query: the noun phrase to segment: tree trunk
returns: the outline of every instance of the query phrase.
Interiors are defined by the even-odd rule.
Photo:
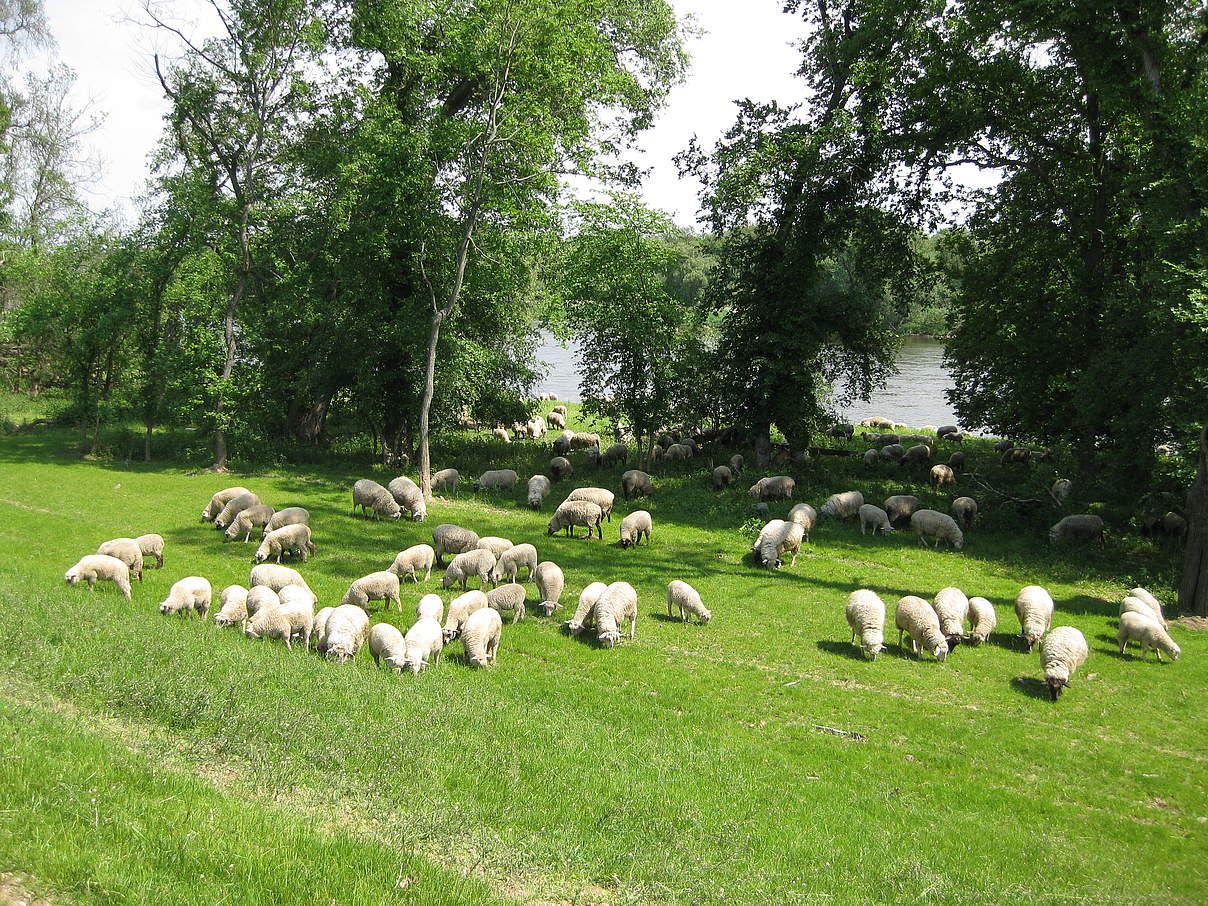
[[[756,463],[760,468],[766,468],[770,463],[772,448],[770,437],[770,424],[765,422],[753,426],[754,440],[754,448]]]
[[[1208,423],[1200,434],[1200,447],[1197,477],[1188,494],[1186,505],[1186,516],[1188,524],[1184,554],[1183,573],[1179,591],[1178,610],[1183,613],[1189,613],[1208,618]]]
[[[424,501],[432,501],[430,452],[429,445],[429,416],[431,404],[434,394],[434,383],[435,361],[440,329],[445,316],[445,310],[441,309],[434,312],[432,320],[425,370],[425,386],[421,400],[419,424],[419,451],[420,487]]]
[[[294,438],[302,443],[318,444],[325,428],[325,422],[332,397],[327,396],[316,401],[295,400],[291,402],[287,418],[288,429]]]
[[[229,298],[224,319],[224,330],[225,352],[218,399],[215,409],[217,427],[215,437],[215,461],[211,467],[213,472],[227,472],[228,448],[224,423],[225,397],[229,380],[233,371],[237,352],[235,330],[235,322],[237,307],[243,296],[251,272],[250,241],[248,231],[249,205],[243,204],[241,214],[240,234],[241,268],[236,285]]]

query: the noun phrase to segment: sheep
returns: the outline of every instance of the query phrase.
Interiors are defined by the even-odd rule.
[[[262,618],[266,629],[258,634],[268,638],[278,638],[284,640],[288,649],[292,649],[291,638],[298,637],[305,648],[309,648],[314,622],[314,596],[306,590],[296,586],[288,586],[281,591],[279,608],[264,608],[248,624],[245,635],[255,638],[252,630],[256,628],[255,621]]]
[[[565,578],[563,572],[559,566],[551,561],[543,561],[537,567],[533,574],[541,601],[538,606],[547,617],[552,615],[560,605],[560,598],[565,586]]]
[[[611,649],[621,638],[620,627],[625,620],[629,620],[629,639],[634,639],[636,634],[637,592],[628,582],[619,581],[610,584],[597,600],[593,610],[598,641]]]
[[[403,512],[415,521],[420,522],[425,521],[427,515],[426,506],[421,489],[408,476],[398,476],[387,485],[387,489]]]
[[[906,449],[899,463],[902,467],[913,465],[925,465],[931,462],[932,456],[932,452],[931,447],[925,444],[917,444]]]
[[[1087,659],[1089,651],[1085,638],[1078,629],[1068,626],[1054,628],[1044,639],[1040,648],[1040,660],[1052,701],[1056,702],[1075,672]]]
[[[886,512],[881,508],[871,504],[862,504],[858,511],[862,535],[870,528],[875,536],[878,532],[886,535],[894,532]]]
[[[447,643],[458,636],[466,619],[477,610],[488,607],[488,600],[486,594],[480,590],[473,590],[462,594],[452,600],[449,605],[443,629],[444,640]]]
[[[628,449],[627,445],[620,443],[614,443],[604,450],[600,457],[599,464],[605,466],[627,462],[628,453]]]
[[[615,503],[615,496],[613,492],[606,489],[593,487],[576,488],[567,496],[566,501],[574,501],[583,500],[591,502],[599,506],[606,519],[610,522],[612,513]]]
[[[400,587],[399,576],[391,571],[376,571],[353,581],[339,603],[343,605],[351,603],[365,608],[369,601],[384,601],[383,610],[389,610],[391,601],[401,610]]]
[[[759,500],[791,499],[795,484],[795,480],[788,476],[779,475],[762,478],[751,487],[748,492],[752,498]]]
[[[264,528],[276,512],[273,507],[258,503],[239,512],[224,531],[224,542],[230,542],[240,535],[244,536],[243,541],[247,544],[254,528]],[[262,530],[262,535],[267,533]]]
[[[508,490],[512,489],[518,480],[518,476],[515,470],[507,469],[500,470],[489,470],[483,473],[474,483],[474,490],[480,490],[491,489]]]
[[[818,513],[812,506],[806,503],[802,503],[791,507],[787,517],[787,521],[799,524],[803,530],[803,541],[808,543],[810,533],[818,521]]]
[[[431,617],[439,622],[443,620],[444,614],[444,605],[439,595],[432,593],[424,595],[417,604],[416,609],[416,619],[427,617]]]
[[[202,510],[201,521],[214,521],[229,501],[241,495],[252,493],[246,487],[231,487],[217,492],[212,496],[208,505]]]
[[[422,618],[412,625],[404,637],[406,666],[417,675],[422,668],[439,665],[444,643],[442,627],[437,621],[431,618]]]
[[[674,617],[673,608],[678,607],[680,618],[685,622],[691,622],[691,616],[696,616],[699,623],[707,624],[712,616],[712,612],[704,606],[699,592],[687,583],[680,580],[674,580],[668,584],[667,595],[668,617]]]
[[[1064,517],[1049,529],[1049,543],[1056,544],[1060,541],[1097,541],[1102,543],[1104,539],[1104,522],[1098,515],[1078,514]]]
[[[457,469],[449,468],[438,471],[431,476],[431,488],[434,490],[444,490],[455,494],[461,473]]]
[[[492,430],[492,434],[496,439],[500,440],[504,443],[510,443],[510,439],[508,435],[507,430],[501,427],[497,427]]]
[[[956,425],[942,425],[936,428],[936,436],[940,438],[947,434],[957,433],[961,433],[961,429]]]
[[[277,592],[289,585],[299,585],[309,590],[309,585],[297,570],[274,563],[270,564],[255,565],[250,572],[248,585],[249,589],[259,586],[266,586]]]
[[[624,471],[621,477],[621,481],[624,499],[628,500],[637,496],[653,496],[654,492],[651,476],[647,472],[635,469]]]
[[[302,507],[295,506],[276,511],[262,530],[262,536],[287,525],[300,524],[309,524],[310,518],[309,511]]]
[[[883,600],[873,591],[866,589],[860,589],[851,593],[848,597],[845,609],[846,618],[852,632],[851,641],[854,645],[858,634],[860,641],[860,647],[865,657],[875,661],[878,654],[884,647],[884,626],[886,610]]]
[[[574,432],[569,439],[570,446],[570,450],[587,450],[593,448],[599,448],[601,440],[599,434],[586,432]]]
[[[431,545],[421,543],[410,547],[398,553],[388,570],[400,578],[408,577],[417,583],[421,581],[418,575],[419,571],[424,570],[423,582],[429,581],[435,556],[435,551]]]
[[[1162,606],[1156,597],[1143,587],[1135,587],[1129,591],[1129,595],[1140,600],[1149,606],[1153,611],[1156,617],[1163,626],[1168,625],[1164,615]]]
[[[386,666],[395,673],[401,673],[406,664],[406,648],[405,639],[401,631],[396,627],[387,623],[376,623],[370,630],[368,638],[368,647],[375,664],[380,666],[382,659],[386,661]]]
[[[547,421],[551,428],[565,429],[566,425],[566,417],[564,413],[555,411],[551,411],[547,417]]]
[[[952,587],[945,587],[938,592],[932,602],[932,606],[936,613],[942,632],[951,648],[964,639],[964,624],[969,612],[969,599],[960,588]]]
[[[820,519],[833,518],[844,519],[853,517],[858,515],[860,507],[864,505],[864,497],[860,491],[848,491],[831,495],[820,510]]]
[[[535,415],[526,422],[526,432],[530,439],[536,440],[541,438],[547,431],[546,421],[541,415]]]
[[[1181,654],[1181,649],[1157,620],[1135,612],[1121,613],[1117,642],[1120,646],[1120,653],[1124,654],[1129,641],[1136,641],[1140,643],[1142,659],[1146,657],[1148,650],[1153,647],[1158,661],[1162,660],[1161,655],[1163,651],[1174,661],[1178,660]]]
[[[662,459],[665,453],[664,449],[656,444],[650,450],[648,467],[654,467],[658,465]]]
[[[928,509],[915,510],[910,519],[910,524],[916,533],[919,545],[929,547],[924,537],[930,535],[935,537],[935,548],[938,549],[941,541],[947,542],[953,549],[960,550],[963,546],[964,537],[958,525],[949,515]]]
[[[279,563],[283,554],[295,554],[305,563],[315,549],[309,526],[304,524],[295,524],[278,529],[265,536],[256,551],[251,562],[255,564],[262,563],[271,557],[275,557],[275,562]]]
[[[947,465],[955,472],[964,468],[966,458],[966,454],[961,451],[955,451],[950,456]]]
[[[855,426],[848,424],[836,424],[831,426],[824,432],[826,436],[838,439],[852,439],[855,430]]]
[[[873,468],[880,462],[881,458],[877,450],[873,449],[868,449],[863,455],[863,462],[866,468]]]
[[[731,471],[735,476],[739,475],[743,471],[745,464],[744,457],[740,454],[735,454],[731,456],[728,464]]]
[[[886,499],[883,504],[883,508],[891,524],[903,518],[909,518],[920,506],[920,501],[918,497],[910,495],[895,495]]]
[[[475,611],[465,619],[461,635],[466,661],[470,666],[482,668],[494,665],[496,661],[497,651],[502,632],[502,621],[498,612],[493,608],[487,607]]]
[[[526,592],[522,584],[513,582],[496,587],[487,593],[488,606],[498,611],[510,610],[514,612],[512,623],[514,624],[523,618],[526,612],[525,607]]]
[[[619,543],[622,548],[635,547],[639,545],[644,535],[648,545],[651,541],[652,529],[652,518],[650,512],[643,510],[637,510],[627,515],[621,522],[619,533]]]
[[[1006,439],[999,439],[993,446],[994,451],[1000,454],[1004,453],[1014,447],[1013,441]]]
[[[315,616],[312,628],[312,639],[315,643],[316,650],[321,655],[325,655],[326,650],[320,643],[320,639],[325,638],[326,624],[328,619],[336,608],[329,606],[321,609]]]
[[[74,587],[82,580],[87,581],[89,589],[93,591],[98,580],[112,581],[127,600],[131,600],[131,590],[129,569],[125,563],[114,557],[107,555],[86,555],[64,573],[64,580],[68,585]]]
[[[492,583],[491,574],[496,565],[496,556],[488,550],[477,549],[457,555],[448,566],[442,581],[442,587],[447,589],[460,582],[462,590],[466,590],[469,577],[476,576],[480,579],[480,587],[485,590]]]
[[[976,646],[987,640],[997,624],[997,614],[992,604],[985,597],[971,597],[969,601],[967,617],[970,631],[965,638],[966,643]]]
[[[275,609],[280,606],[281,600],[278,592],[266,586],[255,586],[250,588],[245,601],[245,608],[248,620],[262,610],[267,609]]]
[[[908,634],[911,641],[911,650],[921,661],[923,650],[929,651],[938,661],[944,661],[948,653],[948,645],[941,631],[939,620],[932,606],[926,601],[916,596],[905,596],[900,599],[895,610],[895,625],[899,630],[898,646],[902,647],[903,634]]]
[[[214,521],[215,529],[223,530],[244,510],[260,504],[260,498],[254,493],[249,491],[233,498],[227,502]]]
[[[549,469],[552,477],[554,481],[558,481],[564,478],[570,477],[573,473],[573,467],[569,460],[563,456],[556,456],[550,460]]]
[[[905,454],[906,450],[901,444],[893,443],[882,448],[879,454],[880,460],[900,464]]]
[[[137,540],[130,538],[118,538],[102,543],[95,552],[99,555],[106,555],[121,560],[128,568],[131,576],[141,583],[143,568],[143,556],[141,548]]]
[[[978,508],[976,500],[971,497],[963,496],[957,498],[952,502],[950,511],[953,518],[965,533],[970,529],[976,517]]]
[[[895,424],[892,420],[882,417],[869,417],[860,422],[860,427],[868,427],[880,429],[888,429],[892,430]]]
[[[352,514],[356,515],[358,505],[367,518],[371,512],[374,519],[380,520],[381,516],[385,515],[391,519],[397,520],[401,517],[402,511],[399,505],[387,488],[370,479],[360,479],[353,484],[352,495],[353,505]]]
[[[1028,463],[1034,459],[1037,461],[1044,461],[1051,458],[1051,453],[1047,451],[1042,451],[1018,448],[1014,447],[1003,452],[1000,458],[1000,464],[1004,466],[1016,463]]]
[[[724,490],[733,481],[733,474],[728,466],[722,465],[716,467],[713,471],[711,477],[712,486],[714,490],[719,491]]]
[[[447,553],[458,554],[477,549],[479,537],[475,532],[453,524],[442,524],[433,529],[433,544],[437,566],[443,567],[443,555]]]
[[[599,506],[587,500],[568,500],[559,505],[547,527],[547,535],[551,536],[564,527],[568,536],[574,537],[574,526],[584,526],[588,528],[587,537],[590,539],[593,527],[602,541],[603,512]]]
[[[938,488],[945,486],[953,486],[956,484],[955,473],[949,466],[942,464],[937,464],[931,468],[930,473],[929,483]]]
[[[524,543],[510,548],[501,554],[492,573],[492,580],[497,586],[506,575],[509,582],[516,582],[520,568],[527,568],[529,580],[532,580],[538,561],[537,551],[534,545],[528,543]]]
[[[240,585],[233,584],[224,588],[220,595],[220,609],[215,616],[215,623],[220,626],[230,626],[243,622],[248,619],[247,606],[248,589]]]
[[[191,576],[177,581],[172,585],[167,598],[158,605],[160,613],[166,615],[185,615],[194,610],[198,612],[202,621],[206,618],[212,598],[212,589],[208,580],[203,577]]]
[[[498,557],[514,546],[512,540],[496,536],[484,536],[479,539],[475,549],[490,551],[494,556]]]
[[[902,446],[901,442],[902,438],[898,434],[892,433],[882,433],[878,434],[864,434],[863,440],[871,444],[885,446],[889,445],[896,446]]]
[[[164,539],[158,534],[151,533],[138,536],[135,540],[138,544],[144,560],[144,566],[148,568],[147,557],[154,556],[156,561],[155,568],[162,568],[164,561]]]
[[[261,609],[244,624],[244,635],[251,639],[267,639],[284,641],[289,649],[293,647],[290,640],[293,633],[291,622],[281,607],[274,607]]]
[[[795,562],[804,534],[804,527],[799,523],[773,519],[764,526],[754,544],[752,550],[755,560],[769,570],[779,569],[782,565],[781,554],[788,552],[792,553],[791,566],[795,566]]]
[[[572,618],[564,623],[564,629],[577,636],[582,629],[594,622],[594,609],[597,602],[608,587],[605,583],[596,581],[588,585],[580,594],[576,610]]]
[[[343,663],[353,660],[368,637],[369,627],[369,617],[363,609],[355,605],[339,605],[330,612],[322,624],[322,633],[318,640],[318,649],[326,657],[333,659],[338,663]]]
[[[551,412],[555,412],[558,413],[564,417],[568,416],[568,410],[566,404],[560,404],[555,406],[551,407]]]
[[[540,509],[545,497],[550,493],[551,487],[551,482],[549,478],[544,475],[536,474],[529,479],[527,486],[527,501],[529,506],[534,509]]]
[[[1051,595],[1042,587],[1033,585],[1022,588],[1015,600],[1015,611],[1021,626],[1021,637],[1026,645],[1026,649],[1029,653],[1035,644],[1048,631],[1054,611],[1054,604]]]

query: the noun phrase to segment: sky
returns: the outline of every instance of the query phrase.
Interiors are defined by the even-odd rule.
[[[688,43],[693,65],[686,81],[673,90],[666,110],[645,137],[638,165],[651,169],[644,186],[645,203],[669,213],[683,226],[695,225],[700,185],[692,178],[680,179],[673,159],[696,135],[707,149],[734,120],[734,101],[743,98],[789,102],[800,99],[803,84],[792,75],[801,57],[793,45],[805,35],[800,21],[782,13],[782,0],[670,0],[678,13],[692,15],[701,34]],[[172,46],[138,22],[140,10],[136,0],[45,0],[48,23],[58,45],[53,55],[78,73],[77,104],[91,103],[106,119],[90,141],[103,166],[101,181],[87,194],[91,208],[116,209],[130,217],[149,170],[149,157],[159,141],[167,106],[150,61],[154,48],[168,49]],[[173,11],[188,10],[196,0],[172,0]]]

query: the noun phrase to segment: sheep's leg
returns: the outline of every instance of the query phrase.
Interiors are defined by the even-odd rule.
[[[852,631],[851,637],[851,641],[854,645],[854,643],[856,639],[856,631],[854,628]]]
[[[632,641],[635,638],[636,632],[636,616],[630,616],[630,629],[629,636]]]

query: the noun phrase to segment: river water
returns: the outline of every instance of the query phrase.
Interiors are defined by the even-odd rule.
[[[858,402],[839,411],[840,418],[855,423],[869,416],[883,416],[911,426],[958,424],[956,415],[945,396],[945,391],[953,387],[951,376],[943,366],[943,343],[929,338],[908,337],[903,339],[895,364],[898,373],[890,376],[886,386],[874,393],[868,403]],[[548,336],[537,351],[537,356],[548,368],[546,379],[538,384],[538,390],[554,391],[562,401],[580,402],[579,383],[573,346],[564,347]]]

